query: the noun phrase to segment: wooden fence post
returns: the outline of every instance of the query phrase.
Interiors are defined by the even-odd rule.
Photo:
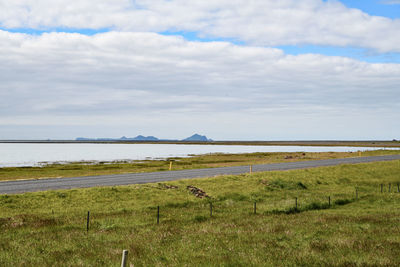
[[[160,208],[161,207],[157,206],[157,224],[159,224],[160,212]]]
[[[87,233],[89,230],[90,216],[90,211],[88,211],[87,214]]]

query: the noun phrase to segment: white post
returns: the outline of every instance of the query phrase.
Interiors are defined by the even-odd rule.
[[[128,250],[123,250],[122,257],[121,267],[125,267],[127,266]]]

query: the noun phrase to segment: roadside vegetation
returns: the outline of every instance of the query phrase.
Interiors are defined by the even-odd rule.
[[[53,164],[40,167],[10,167],[0,168],[0,181],[10,180],[25,179],[55,178],[85,176],[144,172],[165,171],[169,170],[171,160],[172,162],[172,170],[206,168],[245,165],[249,165],[286,162],[328,159],[338,158],[355,157],[359,156],[357,152],[340,152],[288,153],[276,152],[274,153],[259,153],[237,154],[211,154],[194,156],[187,158],[172,158],[165,160],[150,160],[131,162],[114,162],[110,163],[104,162],[89,163],[85,162],[78,162],[67,164]],[[372,156],[381,155],[400,154],[399,150],[377,150],[362,152],[361,156]]]
[[[182,265],[205,266],[322,266],[400,266],[400,234],[400,195],[398,187],[400,180],[400,161],[392,161],[275,172],[269,172],[176,181],[166,183],[51,191],[10,195],[0,195],[0,266],[116,266],[120,264],[122,249],[128,249],[130,266],[173,266]],[[157,206],[160,206],[160,221],[157,225]],[[89,232],[85,223],[90,210]],[[210,212],[210,203],[212,203],[212,218]],[[295,205],[296,197],[298,202],[297,209]]]

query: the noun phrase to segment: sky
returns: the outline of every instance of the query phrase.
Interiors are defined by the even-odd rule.
[[[196,133],[218,140],[400,140],[400,0],[212,0],[20,0],[16,1],[0,0],[0,139],[73,139],[77,137],[114,138],[123,136],[150,135],[165,139],[181,139]]]

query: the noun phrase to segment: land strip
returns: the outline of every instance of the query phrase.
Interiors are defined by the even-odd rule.
[[[21,180],[0,182],[0,194],[8,194],[61,189],[82,188],[102,186],[109,186],[137,184],[160,182],[191,178],[209,177],[221,175],[234,175],[248,173],[250,170],[249,166],[234,166],[227,167],[200,169],[160,172],[122,174],[116,175],[93,176],[77,177],[57,179]],[[302,169],[326,166],[333,166],[343,164],[349,164],[396,160],[400,159],[400,155],[388,155],[384,156],[378,156],[350,158],[322,160],[304,161],[286,163],[266,164],[256,165],[252,166],[252,171],[257,172],[284,170]]]
[[[189,157],[174,157],[166,159],[133,161],[97,162],[80,162],[58,163],[46,163],[41,166],[29,167],[6,167],[0,168],[0,181],[5,181],[27,179],[60,178],[65,177],[91,176],[134,173],[165,171],[172,170],[200,169],[209,168],[237,166],[278,163],[284,163],[301,161],[320,160],[340,158],[350,158],[358,156],[376,156],[400,154],[400,150],[371,150],[358,153],[346,152],[265,152],[232,154],[218,153],[199,155],[193,155]],[[169,163],[172,162],[172,167]]]
[[[388,140],[350,140],[346,141],[336,140],[324,140],[310,141],[306,140],[288,141],[188,141],[170,140],[148,141],[134,141],[112,140],[87,140],[83,141],[69,140],[0,140],[0,143],[49,143],[47,144],[56,143],[68,143],[72,144],[79,143],[115,144],[177,144],[210,145],[242,145],[275,146],[340,146],[363,147],[400,147],[400,141],[393,139],[392,141]]]

